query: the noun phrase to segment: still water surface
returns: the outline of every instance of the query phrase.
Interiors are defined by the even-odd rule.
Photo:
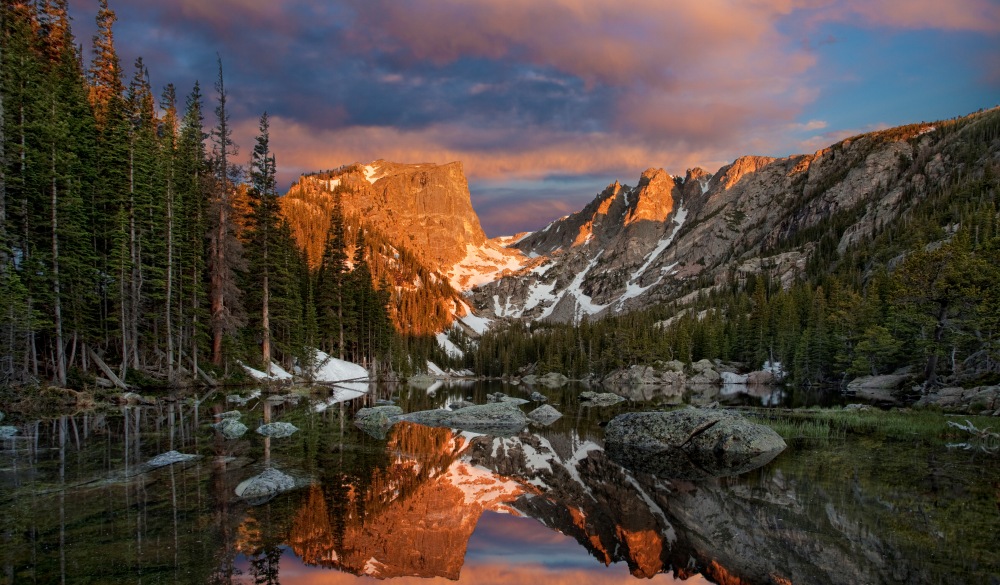
[[[240,406],[221,395],[185,396],[150,407],[129,407],[110,414],[85,413],[46,421],[14,421],[21,434],[0,442],[0,583],[352,583],[389,579],[394,583],[607,584],[649,579],[656,583],[1000,583],[1000,473],[994,460],[932,444],[886,445],[865,439],[796,442],[768,466],[740,477],[697,482],[650,477],[623,469],[602,452],[603,423],[637,404],[588,409],[577,402],[578,387],[542,391],[565,416],[553,424],[503,438],[399,423],[384,439],[369,436],[352,425],[352,412],[374,396],[341,403],[328,389],[283,400],[252,399]],[[527,396],[527,390],[490,382],[425,390],[379,388],[410,412],[469,398],[482,404],[488,391]],[[296,488],[255,506],[235,495],[236,485],[270,467],[296,479]],[[236,408],[250,430],[241,439],[225,440],[209,427],[218,413]],[[301,430],[286,438],[264,438],[252,431],[264,420],[291,422]],[[171,450],[200,455],[195,460],[152,470],[145,465],[152,457]]]

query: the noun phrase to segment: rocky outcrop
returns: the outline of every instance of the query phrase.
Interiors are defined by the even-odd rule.
[[[676,369],[670,365],[666,365],[662,368],[647,366],[636,365],[613,371],[603,378],[602,384],[613,387],[631,387],[651,385],[683,388],[687,378],[683,372],[683,365],[677,362],[681,369]]]
[[[915,405],[919,407],[930,406],[935,406],[944,410],[963,413],[1000,416],[1000,386],[981,386],[971,388],[949,387],[940,389],[929,393],[921,397]]]
[[[768,463],[786,447],[785,443],[772,429],[749,421],[735,413],[723,410],[687,408],[669,412],[642,412],[619,415],[609,423],[606,429],[606,450],[612,458],[627,468],[661,477],[684,479],[701,479],[744,473]]]

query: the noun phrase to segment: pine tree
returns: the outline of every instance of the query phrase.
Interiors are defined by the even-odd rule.
[[[212,362],[221,366],[223,358],[223,336],[233,334],[243,322],[243,313],[237,281],[237,272],[245,268],[241,246],[234,233],[232,205],[230,196],[239,173],[230,163],[230,156],[236,155],[236,147],[232,139],[227,108],[228,95],[225,89],[221,57],[218,61],[218,79],[216,85],[218,100],[216,111],[218,124],[212,134],[214,145],[212,164],[214,172],[212,185],[213,221],[210,232],[210,260],[209,264],[212,340]]]

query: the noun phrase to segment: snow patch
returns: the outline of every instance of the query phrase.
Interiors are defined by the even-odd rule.
[[[292,379],[292,375],[273,362],[271,362],[271,374],[269,375],[262,371],[253,368],[245,364],[241,363],[240,364],[255,380],[278,380],[283,381]]]
[[[452,287],[459,291],[464,292],[478,286],[498,280],[505,271],[516,271],[521,269],[528,259],[524,254],[515,248],[504,247],[497,240],[488,240],[482,245],[478,247],[467,243],[465,258],[457,262],[447,271],[446,275]]]
[[[329,383],[351,382],[355,383],[362,382],[366,391],[369,378],[367,370],[361,365],[335,358],[319,350],[314,350],[314,367],[312,376],[315,381]]]
[[[687,218],[688,212],[685,208],[679,207],[673,219],[674,227],[667,237],[663,238],[650,253],[641,267],[633,273],[627,285],[625,293],[619,299],[617,308],[621,308],[626,300],[639,296],[647,290],[660,283],[665,272],[672,270],[676,265],[675,263],[661,270],[661,275],[656,281],[644,287],[637,283],[648,269],[672,242]]]
[[[379,168],[371,164],[363,166],[363,170],[366,180],[372,184],[373,184],[381,177],[377,175]]]
[[[432,362],[428,360],[427,363],[427,370],[428,374],[435,376],[445,376],[447,375],[444,370],[443,370],[438,366]]]
[[[464,352],[449,339],[446,333],[442,332],[436,335],[437,342],[449,357],[458,358],[464,358]]]

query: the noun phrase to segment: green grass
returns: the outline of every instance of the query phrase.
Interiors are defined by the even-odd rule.
[[[911,411],[884,411],[876,409],[862,411],[833,408],[833,409],[786,411],[755,411],[746,413],[749,417],[772,428],[785,439],[823,440],[832,439],[843,439],[849,436],[865,436],[895,441],[910,441],[945,442],[965,439],[966,435],[961,431],[946,425],[949,420],[970,420],[980,429],[999,426],[997,420],[989,417],[970,416],[958,418],[927,410]]]

